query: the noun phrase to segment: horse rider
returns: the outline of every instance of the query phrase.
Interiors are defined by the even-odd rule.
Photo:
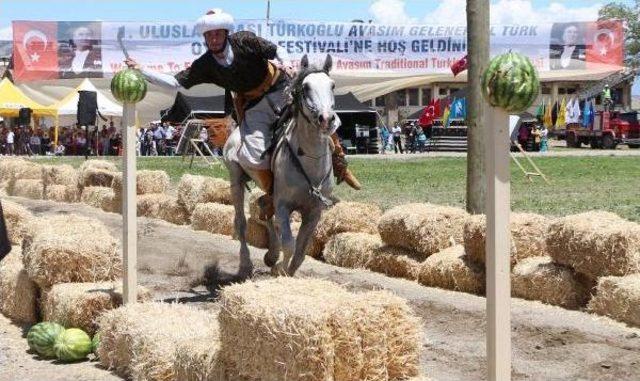
[[[273,129],[282,111],[289,103],[289,96],[285,94],[293,74],[292,68],[284,63],[285,51],[273,43],[248,31],[241,31],[234,33],[234,20],[232,16],[219,9],[209,11],[197,20],[198,31],[203,34],[208,50],[193,62],[191,66],[173,76],[141,69],[142,73],[149,82],[174,89],[189,88],[200,83],[213,83],[225,89],[225,114],[230,115],[235,110],[235,117],[241,132],[242,144],[237,154],[241,165],[251,169],[256,175],[258,184],[267,194],[269,199],[272,192],[273,176],[270,166],[270,157],[262,154],[271,144]],[[360,189],[361,185],[347,167],[344,153],[336,134],[331,136],[335,146],[332,160],[334,173],[338,183],[344,181],[354,189]],[[140,68],[137,62],[128,58],[125,62],[130,68]],[[281,96],[272,97],[274,92],[279,92]]]

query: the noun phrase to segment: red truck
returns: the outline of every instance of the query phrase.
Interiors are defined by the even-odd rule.
[[[640,148],[640,124],[638,111],[625,112],[615,111],[610,112],[598,111],[596,115],[592,126],[585,128],[580,124],[573,124],[567,125],[565,136],[567,147],[579,148],[582,144],[589,145],[593,148],[614,149],[619,145],[627,145],[631,148]]]

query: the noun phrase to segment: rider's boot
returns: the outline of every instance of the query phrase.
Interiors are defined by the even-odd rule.
[[[274,215],[275,211],[273,199],[273,174],[271,170],[267,169],[263,170],[259,170],[255,171],[255,179],[257,185],[266,193],[258,199],[257,202],[260,209],[260,214],[259,216],[260,220],[266,221],[270,219]]]
[[[333,171],[335,176],[337,180],[337,185],[344,181],[351,187],[356,190],[361,190],[361,185],[357,179],[353,174],[347,167],[347,162],[345,156],[346,156],[339,141],[338,137],[336,133],[331,135],[332,142],[333,140],[334,149],[332,157]]]

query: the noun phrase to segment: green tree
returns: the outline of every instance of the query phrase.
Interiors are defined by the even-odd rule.
[[[625,32],[625,50],[626,54],[625,63],[628,67],[640,68],[640,0],[635,0],[635,5],[628,5],[616,2],[609,3],[599,10],[599,19],[620,19],[624,21],[626,25]]]

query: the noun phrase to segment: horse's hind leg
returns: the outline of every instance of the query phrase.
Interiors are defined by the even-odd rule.
[[[303,214],[302,223],[296,239],[295,253],[287,270],[288,276],[293,276],[304,260],[306,249],[321,216],[321,209],[317,208],[307,213]]]
[[[266,220],[266,227],[268,232],[269,238],[269,247],[264,257],[264,262],[266,266],[271,267],[275,266],[279,258],[280,250],[280,241],[274,225],[274,219],[273,217]]]
[[[240,264],[238,274],[241,278],[247,278],[251,276],[253,272],[253,265],[250,258],[250,254],[246,239],[246,230],[247,226],[246,219],[244,212],[244,195],[247,178],[240,166],[236,163],[230,163],[228,166],[230,172],[231,184],[231,192],[235,213],[234,225],[236,235],[240,243]]]
[[[278,232],[280,236],[280,242],[282,249],[283,256],[281,261],[276,264],[272,269],[272,273],[279,275],[286,275],[290,260],[294,253],[295,247],[295,240],[292,233],[290,223],[290,217],[291,211],[283,203],[276,206],[276,212],[275,216],[277,220]]]

